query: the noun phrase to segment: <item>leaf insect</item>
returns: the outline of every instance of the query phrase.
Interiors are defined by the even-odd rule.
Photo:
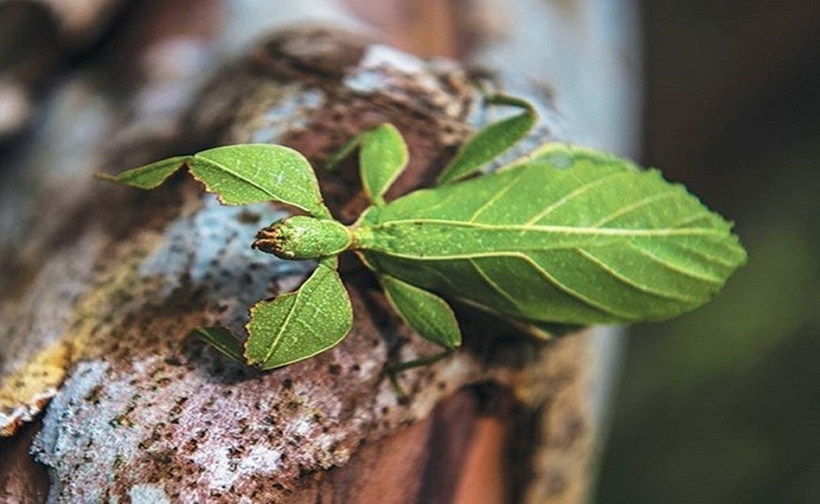
[[[145,189],[155,188],[183,166],[225,205],[241,205],[269,201],[287,204],[305,213],[280,220],[259,231],[252,247],[288,260],[317,260],[317,267],[297,290],[251,306],[247,329],[249,336],[243,349],[225,328],[200,329],[201,336],[227,355],[266,370],[307,359],[336,345],[351,331],[353,316],[350,299],[338,272],[338,254],[352,249],[376,276],[396,313],[421,336],[449,351],[461,345],[462,336],[450,302],[464,303],[507,319],[537,335],[545,335],[553,325],[617,324],[670,318],[701,306],[720,290],[732,272],[746,261],[746,252],[731,231],[731,224],[705,207],[681,185],[668,183],[657,170],[642,171],[628,160],[585,147],[557,142],[548,143],[491,173],[479,174],[479,170],[526,136],[536,122],[536,112],[526,100],[496,95],[487,101],[519,108],[521,112],[477,132],[442,171],[435,185],[386,202],[383,195],[408,164],[408,150],[402,135],[393,125],[384,124],[359,134],[341,153],[342,157],[358,147],[361,182],[371,204],[350,227],[338,222],[324,204],[313,168],[301,153],[282,145],[246,144],[217,147],[193,155],[170,158],[104,178]]]

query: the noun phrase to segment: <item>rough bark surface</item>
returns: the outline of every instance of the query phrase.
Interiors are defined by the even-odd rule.
[[[0,247],[0,265],[13,273],[0,279],[0,333],[4,342],[0,369],[0,418],[4,453],[18,453],[0,462],[0,497],[40,502],[47,470],[50,502],[124,501],[141,502],[580,502],[586,493],[594,432],[589,400],[591,349],[584,333],[545,344],[518,337],[512,329],[479,313],[463,313],[466,348],[444,361],[400,376],[408,397],[398,397],[385,376],[385,365],[438,351],[405,328],[387,306],[373,279],[355,261],[343,262],[343,277],[352,296],[356,318],[353,331],[340,346],[315,358],[270,373],[259,373],[230,362],[191,335],[195,327],[220,322],[240,331],[250,303],[296,287],[312,265],[282,261],[248,248],[256,229],[284,215],[285,209],[271,205],[224,208],[184,176],[149,194],[92,180],[94,171],[113,172],[172,154],[233,142],[281,142],[303,151],[316,167],[329,208],[343,221],[351,221],[364,206],[353,162],[331,172],[320,169],[327,156],[360,130],[389,120],[400,128],[409,141],[412,163],[387,198],[427,184],[479,120],[480,97],[463,69],[443,61],[423,61],[349,33],[311,27],[281,32],[212,74],[190,108],[186,99],[164,108],[156,104],[197,87],[204,64],[170,76],[161,72],[123,107],[115,97],[94,94],[94,76],[78,76],[55,99],[53,114],[31,143],[40,153],[3,171],[3,212],[18,220],[2,229],[15,245]],[[541,103],[546,123],[537,134],[539,142],[550,138],[551,103]],[[20,455],[30,443],[38,466]],[[41,422],[26,427],[48,404]]]

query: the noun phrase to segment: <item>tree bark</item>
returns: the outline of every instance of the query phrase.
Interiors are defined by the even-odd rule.
[[[400,382],[408,396],[397,395],[384,375],[387,364],[437,352],[406,328],[388,308],[372,277],[353,260],[343,260],[343,277],[352,296],[356,318],[353,332],[335,349],[284,369],[262,374],[231,362],[193,337],[194,328],[219,322],[240,331],[251,303],[297,286],[312,265],[282,261],[249,249],[255,230],[286,214],[276,205],[224,208],[184,176],[149,194],[92,180],[93,172],[113,172],[166,156],[239,141],[283,143],[304,152],[316,168],[328,206],[342,221],[351,222],[365,206],[353,162],[332,171],[321,169],[330,154],[363,129],[386,121],[395,124],[408,140],[412,162],[387,199],[429,184],[471,130],[494,117],[495,111],[483,111],[472,73],[450,62],[417,59],[356,32],[305,25],[281,31],[253,45],[212,71],[212,64],[231,44],[220,42],[216,19],[233,14],[221,3],[177,0],[141,10],[119,43],[118,57],[97,61],[96,71],[80,72],[55,92],[47,120],[23,148],[7,150],[2,179],[2,233],[11,239],[0,249],[0,266],[11,273],[0,278],[0,333],[4,341],[0,393],[4,452],[16,454],[0,462],[0,495],[23,501],[90,502],[128,499],[138,502],[582,502],[588,494],[602,405],[599,398],[608,370],[602,364],[611,352],[600,335],[588,331],[545,343],[523,338],[502,322],[469,310],[460,310],[466,347],[438,364],[401,374]],[[512,84],[501,76],[483,73],[484,84],[538,100],[544,123],[522,149],[555,137],[573,138],[551,99],[537,87]],[[200,23],[174,23],[167,20],[189,19],[195,7]],[[136,66],[127,83],[112,77]],[[30,444],[36,465],[21,455]]]

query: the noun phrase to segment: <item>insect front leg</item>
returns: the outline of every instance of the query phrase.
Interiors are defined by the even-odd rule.
[[[271,300],[259,302],[250,308],[250,319],[246,326],[249,336],[245,346],[244,355],[248,364],[257,366],[264,370],[276,368],[311,357],[336,345],[351,331],[353,320],[352,307],[349,296],[338,274],[338,258],[331,257],[321,259],[316,269],[311,275],[296,291],[281,295]]]
[[[203,184],[206,190],[215,194],[224,205],[242,205],[272,201],[283,203],[297,208],[317,218],[331,218],[330,212],[323,202],[313,168],[302,154],[285,146],[264,144],[239,144],[213,148],[188,156],[174,157],[125,171],[116,176],[102,174],[98,175],[101,179],[122,183],[143,189],[154,189],[182,168],[186,168],[194,178]]]

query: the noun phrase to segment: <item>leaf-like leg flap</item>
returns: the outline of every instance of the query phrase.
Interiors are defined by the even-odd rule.
[[[185,165],[190,160],[190,156],[180,156],[162,160],[146,165],[132,169],[126,170],[115,176],[107,174],[96,174],[97,178],[110,181],[122,183],[143,189],[152,189],[157,187]]]
[[[360,172],[364,190],[373,203],[377,205],[384,204],[383,196],[392,184],[404,170],[408,162],[408,148],[401,134],[396,127],[391,124],[383,124],[364,133],[361,139],[360,162]]]
[[[359,134],[342,147],[329,161],[328,167],[332,168],[357,148],[360,148],[359,160],[360,168],[360,175],[365,193],[374,205],[379,205],[385,204],[383,196],[395,180],[399,177],[406,167],[409,157],[407,146],[401,134],[396,127],[389,123],[385,123]]]
[[[403,320],[424,338],[445,348],[452,349],[461,345],[461,332],[454,314],[449,305],[441,298],[427,291],[388,275],[381,275],[380,279],[385,291],[388,300]]]
[[[200,328],[196,330],[197,335],[216,349],[233,360],[239,362],[244,362],[242,347],[231,332],[227,328],[219,326],[214,327]]]
[[[193,177],[205,185],[206,190],[215,194],[224,205],[240,205],[270,201],[276,201],[296,207],[316,217],[330,218],[331,214],[323,202],[315,174],[308,161],[299,152],[283,146],[266,144],[245,144],[220,147],[203,151],[192,156],[174,157],[122,172],[117,177],[99,173],[98,178],[127,184],[141,189],[152,189],[158,186],[182,167],[187,166]]]
[[[278,297],[270,301],[262,301],[253,306],[250,311],[251,318],[247,325],[249,337],[245,347],[245,357],[249,365],[256,365],[265,370],[287,365],[313,356],[338,344],[351,330],[353,319],[351,302],[337,271],[337,257],[321,259],[316,269],[298,290]]]
[[[537,114],[533,106],[528,101],[502,95],[497,95],[484,99],[487,104],[514,106],[523,109],[522,113],[492,124],[474,134],[444,169],[437,180],[439,184],[451,183],[469,176],[510,148],[526,136],[537,122]]]
[[[295,150],[280,145],[260,144],[246,144],[219,147],[198,153],[188,160],[191,173],[196,179],[203,183],[208,191],[216,194],[222,203],[230,205],[241,205],[269,201],[281,202],[301,209],[316,217],[331,217],[330,212],[323,203],[316,177],[312,167],[304,156]]]

